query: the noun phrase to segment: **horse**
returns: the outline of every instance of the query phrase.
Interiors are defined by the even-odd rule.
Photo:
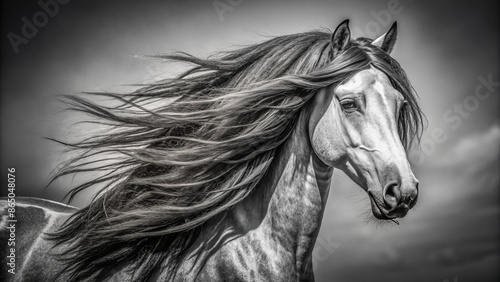
[[[79,153],[61,167],[52,180],[85,172],[94,176],[69,191],[69,202],[78,193],[90,187],[101,187],[88,206],[80,209],[48,200],[20,197],[15,199],[15,274],[9,273],[6,251],[2,242],[2,281],[314,281],[312,252],[319,231],[335,169],[340,169],[367,193],[375,221],[390,223],[403,216],[417,203],[418,183],[407,158],[407,152],[421,138],[423,114],[418,104],[418,97],[402,67],[391,55],[397,36],[397,23],[393,23],[386,33],[375,39],[350,37],[349,20],[344,20],[333,32],[321,30],[275,37],[260,43],[218,53],[205,60],[182,52],[158,56],[165,61],[187,63],[189,68],[175,77],[145,85],[129,93],[85,93],[63,97],[70,109],[85,113],[106,129],[99,134],[73,142],[57,141]],[[2,202],[2,237],[6,241],[9,203],[5,198]],[[115,102],[110,104],[91,101],[96,96]]]

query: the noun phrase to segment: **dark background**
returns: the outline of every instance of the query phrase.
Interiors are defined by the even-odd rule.
[[[420,97],[428,123],[421,150],[410,155],[421,189],[419,204],[398,226],[378,226],[365,220],[370,206],[366,195],[344,175],[336,172],[327,208],[313,258],[318,281],[499,281],[499,148],[500,134],[498,85],[480,90],[484,94],[491,93],[485,100],[474,100],[476,90],[482,79],[499,81],[499,42],[498,1],[400,1],[396,12],[388,8],[389,0],[366,1],[218,1],[233,6],[220,17],[212,1],[89,1],[75,0],[59,5],[59,10],[24,44],[19,44],[17,54],[8,36],[13,34],[22,35],[23,16],[33,23],[33,16],[43,9],[37,1],[2,1],[1,79],[1,169],[17,168],[17,196],[36,196],[60,201],[65,193],[80,179],[57,181],[52,188],[44,190],[50,171],[67,158],[56,145],[44,140],[43,136],[72,139],[92,131],[90,127],[69,127],[81,117],[62,112],[62,106],[54,100],[55,95],[99,90],[130,91],[134,87],[125,85],[140,82],[150,82],[178,71],[180,66],[165,65],[139,56],[180,50],[203,57],[214,52],[245,44],[257,43],[269,37],[321,28],[334,29],[344,18],[350,18],[354,37],[379,35],[386,31],[393,19],[399,23],[399,38],[393,55],[407,72]],[[73,204],[81,207],[88,202],[91,192],[78,196]],[[6,186],[0,193],[6,195]],[[464,109],[461,115],[457,107]]]

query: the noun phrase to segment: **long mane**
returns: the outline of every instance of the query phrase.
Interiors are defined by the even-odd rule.
[[[96,122],[107,128],[102,133],[72,143],[59,141],[78,154],[63,165],[53,179],[85,172],[95,173],[99,176],[72,189],[69,193],[70,200],[78,193],[90,187],[98,186],[101,190],[89,205],[76,213],[56,232],[48,236],[59,245],[68,244],[62,256],[66,268],[60,273],[69,274],[71,282],[89,278],[101,279],[110,265],[133,263],[131,270],[136,281],[147,281],[161,266],[173,274],[204,227],[204,223],[225,213],[251,193],[268,170],[272,161],[288,138],[304,105],[321,88],[341,82],[360,70],[375,66],[387,74],[395,88],[403,94],[408,102],[399,119],[399,132],[405,147],[420,137],[422,117],[414,91],[399,64],[387,54],[371,44],[371,40],[362,38],[352,41],[350,47],[336,58],[332,58],[329,32],[313,31],[277,37],[248,47],[216,54],[208,59],[202,59],[184,53],[160,56],[164,60],[191,64],[190,68],[179,76],[154,83],[127,94],[109,93],[91,93],[65,96],[65,101],[70,109],[87,114],[92,122]],[[113,106],[91,102],[93,95],[113,101]]]

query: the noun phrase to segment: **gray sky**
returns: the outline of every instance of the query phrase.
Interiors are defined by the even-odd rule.
[[[162,53],[180,50],[202,57],[234,46],[260,42],[267,37],[322,28],[334,29],[343,19],[350,18],[354,37],[386,32],[393,19],[399,23],[399,38],[393,55],[402,65],[420,96],[422,107],[428,119],[428,127],[424,136],[422,153],[410,155],[420,182],[421,193],[418,206],[397,226],[389,225],[379,226],[365,221],[369,203],[365,193],[341,173],[336,173],[317,246],[315,260],[318,281],[445,281],[457,277],[461,281],[498,281],[499,247],[499,149],[500,133],[498,84],[483,81],[499,81],[498,1],[418,1],[402,0],[393,9],[391,0],[373,1],[231,1],[237,5],[219,15],[212,1],[122,1],[119,5],[110,1],[88,1],[74,0],[64,5],[24,43],[17,44],[17,54],[8,35],[22,35],[23,17],[31,21],[36,13],[43,10],[35,1],[10,1],[2,2],[1,99],[1,168],[16,166],[18,173],[18,195],[30,195],[59,200],[72,182],[59,182],[52,190],[43,190],[51,170],[64,159],[53,144],[44,140],[41,136],[69,137],[86,134],[85,129],[68,127],[79,117],[60,112],[61,106],[54,102],[54,95],[99,90],[128,90],[122,85],[155,80],[176,71],[169,66],[141,58],[137,55]],[[75,204],[81,206],[88,200],[86,194],[76,199]]]

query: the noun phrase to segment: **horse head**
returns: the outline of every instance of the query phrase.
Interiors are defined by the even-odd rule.
[[[391,219],[403,217],[417,203],[418,189],[418,181],[413,173],[408,160],[403,139],[398,129],[405,126],[403,111],[410,106],[396,83],[386,69],[374,63],[370,67],[357,72],[341,82],[322,89],[313,97],[309,125],[309,136],[314,153],[327,165],[340,169],[369,194],[373,215],[379,219]],[[353,46],[370,48],[388,54],[392,51],[397,36],[397,26],[395,22],[386,34],[375,40],[364,39],[357,41],[352,41],[347,20],[340,24],[332,35],[331,44],[335,60],[342,61],[344,53]]]

